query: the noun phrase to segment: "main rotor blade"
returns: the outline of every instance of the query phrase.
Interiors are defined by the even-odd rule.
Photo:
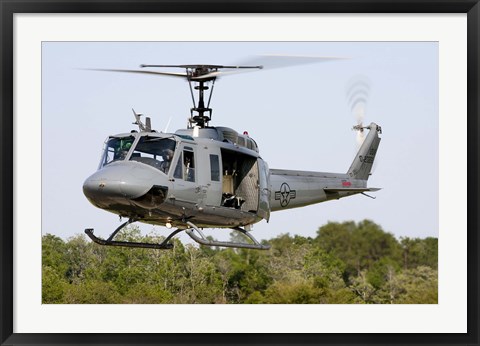
[[[350,58],[342,57],[313,56],[288,55],[274,54],[268,55],[260,55],[243,62],[247,65],[260,65],[267,69],[290,67],[301,65],[326,62],[338,60],[344,60]]]
[[[177,77],[181,77],[186,78],[189,76],[185,73],[165,72],[150,71],[142,70],[136,70],[116,69],[85,69],[88,70],[96,71],[117,72],[127,73],[144,74],[159,75]]]
[[[87,70],[95,71],[118,72],[127,73],[156,75],[163,76],[180,77],[194,81],[206,81],[214,79],[222,76],[232,74],[239,73],[242,71],[231,70],[233,71],[216,71],[208,73],[198,76],[191,76],[186,73],[166,72],[153,71],[143,70],[137,70],[115,69],[84,69]]]
[[[146,64],[142,64],[139,66],[143,68],[146,67],[157,67],[178,68],[186,68],[194,69],[198,68],[217,69],[261,69],[264,67],[262,66],[240,66],[220,65],[200,64],[178,65],[158,65]]]
[[[271,69],[322,62],[347,59],[342,57],[308,56],[284,55],[261,55],[247,61],[249,63],[238,65],[217,65],[199,64],[177,65],[163,65],[143,64],[139,66],[142,68],[148,67],[173,68],[198,69],[206,69],[205,74],[193,75],[187,73],[171,72],[164,72],[145,70],[115,69],[87,69],[87,70],[115,72],[143,74],[178,77],[186,78],[188,80],[200,82],[201,81],[209,81],[219,77],[244,72],[248,70],[261,69]],[[230,71],[217,71],[217,69],[227,69]]]

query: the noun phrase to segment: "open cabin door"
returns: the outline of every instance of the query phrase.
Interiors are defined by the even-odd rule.
[[[257,158],[240,152],[221,149],[223,173],[222,176],[222,206],[229,207],[252,213],[257,214],[259,198],[259,174]]]

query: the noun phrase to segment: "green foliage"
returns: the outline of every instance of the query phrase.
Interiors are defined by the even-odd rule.
[[[410,269],[403,272],[398,279],[402,290],[398,298],[398,303],[421,304],[436,304],[438,301],[438,272],[430,267],[420,266],[414,269]]]
[[[327,303],[322,290],[316,287],[310,282],[306,280],[299,280],[295,282],[274,282],[266,291],[263,303],[274,304],[310,304]]]
[[[100,246],[89,241],[82,235],[71,238],[66,241],[49,234],[44,235],[42,241],[42,301],[46,304],[172,304],[176,303],[185,304],[363,304],[436,304],[438,300],[438,240],[434,238],[418,239],[402,238],[398,242],[393,235],[383,231],[381,227],[369,220],[360,222],[328,223],[320,228],[316,238],[309,238],[284,234],[268,241],[273,247],[268,251],[198,247],[190,244],[185,245],[174,238],[175,248],[169,251]],[[154,233],[144,236],[137,227],[129,227],[118,233],[118,239],[141,242],[161,242],[164,238]]]
[[[392,234],[384,232],[379,225],[377,225],[371,221],[366,220],[361,222],[357,226],[354,222],[335,223],[329,223],[318,230],[316,241],[319,247],[336,256],[346,263],[346,275],[358,275],[362,270],[369,269],[378,261],[384,258],[389,258],[395,261],[400,261],[402,250],[400,245]]]
[[[90,280],[73,285],[68,285],[65,293],[64,302],[62,303],[73,304],[108,304],[121,303],[120,299],[121,295],[117,292],[115,285],[113,283],[93,280],[94,281]]]
[[[128,290],[123,296],[120,302],[127,304],[157,304],[168,303],[172,301],[173,297],[171,292],[167,291],[160,285],[151,284],[147,283],[139,283],[131,286]]]
[[[413,239],[406,237],[401,239],[401,243],[403,255],[403,265],[405,269],[414,268],[421,266],[427,266],[436,269],[438,268],[438,239],[430,237],[423,239],[415,238]]]
[[[390,279],[393,276],[399,271],[400,267],[397,261],[395,261],[388,257],[383,257],[372,265],[367,275],[368,282],[377,289],[385,285]]]
[[[53,267],[49,266],[43,266],[42,275],[42,302],[45,304],[50,304],[59,302],[63,302],[66,288],[67,290],[67,283],[64,278],[57,273]]]

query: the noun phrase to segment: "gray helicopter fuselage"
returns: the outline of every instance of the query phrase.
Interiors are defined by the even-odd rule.
[[[85,194],[91,203],[98,207],[122,216],[148,223],[162,225],[168,224],[181,228],[187,220],[193,220],[198,227],[235,227],[249,225],[269,216],[269,200],[268,167],[259,155],[256,143],[249,136],[239,135],[233,130],[226,128],[195,128],[179,131],[175,134],[168,134],[152,132],[129,133],[112,136],[107,139],[99,169],[85,181],[83,188]],[[131,145],[124,156],[115,158],[115,144],[123,140]],[[161,157],[163,150],[171,150],[172,154],[167,160]]]
[[[232,228],[251,225],[263,219],[269,220],[270,212],[304,206],[375,190],[367,188],[367,180],[379,142],[380,127],[373,123],[369,126],[370,132],[347,173],[326,173],[290,170],[270,169],[260,155],[256,142],[246,134],[242,135],[227,127],[209,127],[180,130],[173,134],[145,131],[128,133],[111,136],[106,141],[99,169],[84,182],[83,191],[90,202],[100,208],[133,220],[170,227],[185,228],[188,220],[199,227],[222,228]]]

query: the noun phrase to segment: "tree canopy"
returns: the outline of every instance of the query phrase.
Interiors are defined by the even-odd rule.
[[[315,238],[283,234],[267,241],[273,247],[267,251],[200,247],[174,240],[175,246],[172,251],[110,247],[103,247],[88,241],[84,235],[78,235],[67,240],[48,234],[42,236],[42,299],[44,304],[175,304],[211,304],[215,303],[248,304],[436,304],[438,300],[438,238],[414,239],[405,237],[398,240],[372,221],[365,220],[361,222],[329,223],[319,228]],[[164,238],[153,234],[143,236],[137,227],[132,226],[123,230],[117,237],[126,240],[145,242],[159,242]]]

